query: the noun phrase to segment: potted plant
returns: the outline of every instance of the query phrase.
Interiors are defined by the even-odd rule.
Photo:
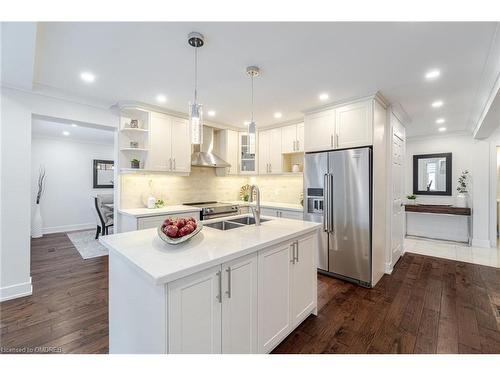
[[[131,168],[135,169],[139,169],[140,167],[140,162],[139,160],[134,158],[134,159],[131,160]]]
[[[468,170],[463,170],[461,175],[458,179],[457,185],[457,189],[458,193],[456,197],[456,206],[459,207],[467,207],[468,190],[469,178],[469,174]]]
[[[408,200],[408,204],[411,205],[416,205],[416,197],[417,199],[416,195],[409,195],[406,197]]]

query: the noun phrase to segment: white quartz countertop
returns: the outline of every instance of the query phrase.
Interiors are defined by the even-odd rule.
[[[152,209],[146,208],[122,209],[117,210],[119,213],[136,217],[146,217],[163,215],[174,214],[179,214],[188,212],[201,211],[201,208],[184,205],[172,205],[170,206],[165,206],[161,208],[156,208]]]
[[[300,204],[280,203],[273,202],[261,201],[261,207],[268,208],[274,208],[283,210],[298,211],[302,212],[303,208]],[[242,206],[246,206],[255,205],[255,202],[251,203],[246,201],[239,200],[237,201],[230,201],[227,203],[236,204]]]
[[[316,231],[321,225],[317,223],[280,218],[268,217],[269,221],[264,222],[259,226],[251,225],[224,231],[204,226],[201,232],[187,242],[177,245],[168,245],[160,239],[155,228],[116,234],[100,237],[100,242],[110,250],[124,257],[131,263],[148,276],[154,284],[160,285],[239,257],[299,236]],[[249,215],[236,215],[226,219],[241,217]],[[221,219],[215,219],[207,222],[221,221]]]

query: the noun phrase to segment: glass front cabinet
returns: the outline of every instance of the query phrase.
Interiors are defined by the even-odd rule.
[[[240,174],[257,174],[256,147],[257,142],[255,134],[249,134],[245,132],[239,132],[239,154]]]

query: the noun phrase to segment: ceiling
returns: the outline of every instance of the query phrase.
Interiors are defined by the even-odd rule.
[[[90,143],[106,144],[113,145],[114,139],[114,132],[109,130],[105,130],[79,124],[76,126],[70,123],[65,123],[45,120],[43,119],[34,118],[32,122],[32,136],[39,137],[60,138],[71,141]],[[67,131],[68,135],[62,134]]]
[[[107,105],[122,101],[137,101],[157,105],[156,96],[161,93],[169,99],[162,106],[175,111],[186,112],[188,101],[193,97],[193,48],[187,44],[187,34],[193,30],[205,34],[206,44],[199,51],[199,99],[206,111],[214,109],[216,114],[212,121],[240,127],[250,116],[250,82],[244,71],[248,65],[259,65],[262,74],[255,82],[255,117],[259,127],[300,118],[304,110],[326,104],[318,99],[319,93],[328,92],[330,102],[368,95],[380,90],[389,102],[400,106],[411,120],[408,129],[409,136],[436,134],[438,126],[434,121],[439,117],[445,118],[447,131],[471,131],[475,125],[475,108],[482,108],[478,98],[483,98],[491,85],[482,83],[485,79],[485,67],[491,58],[489,54],[498,23],[417,23],[295,23],[64,23],[38,23],[33,81],[35,87],[54,88],[68,94],[100,101]],[[433,81],[425,81],[426,70],[440,68],[441,76]],[[88,70],[97,76],[94,83],[83,83],[79,74]],[[433,109],[430,103],[439,99],[445,103],[440,109]],[[278,120],[272,116],[277,110],[284,115]]]

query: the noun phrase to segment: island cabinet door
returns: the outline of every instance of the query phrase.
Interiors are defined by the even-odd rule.
[[[221,266],[217,266],[169,283],[167,288],[168,298],[167,306],[168,312],[168,353],[196,353],[200,354],[221,353],[221,285]]]
[[[291,326],[290,311],[290,295],[291,245],[287,243],[260,252],[258,258],[258,339],[259,353],[269,353],[290,331]]]
[[[257,274],[257,254],[251,254],[222,265],[223,304],[222,302],[222,352],[232,354],[246,354],[257,353]]]
[[[316,271],[314,245],[315,241],[315,237],[308,237],[294,241],[293,257],[291,277],[291,289],[292,293],[291,300],[291,307],[292,325],[295,327],[309,315],[316,305]]]

